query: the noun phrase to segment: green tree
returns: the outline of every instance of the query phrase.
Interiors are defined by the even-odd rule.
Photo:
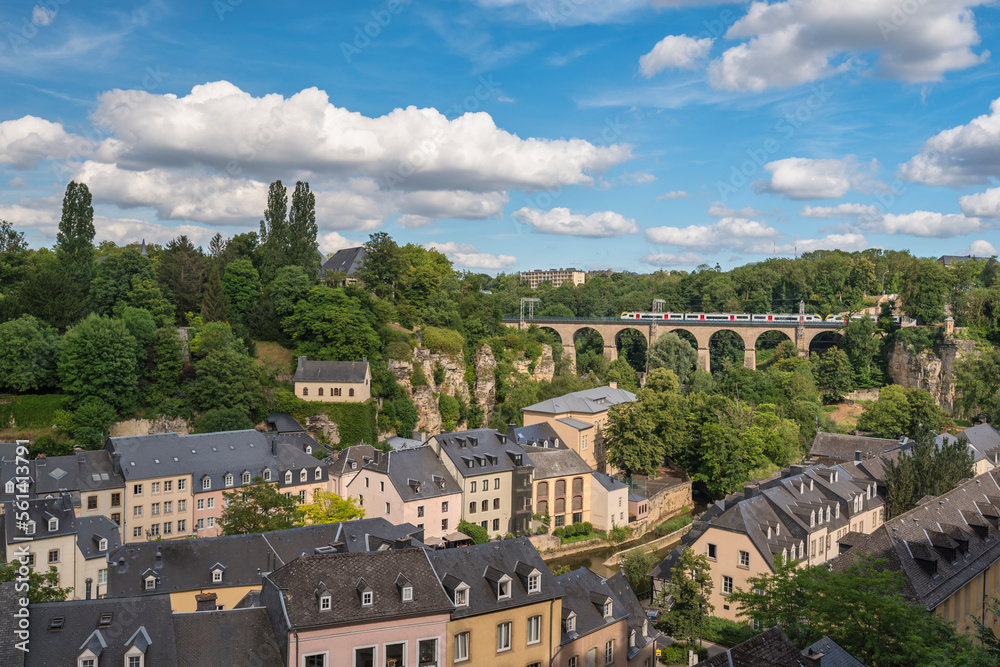
[[[87,294],[93,274],[94,264],[94,255],[93,240],[96,233],[93,221],[94,212],[91,202],[91,194],[85,184],[71,181],[66,188],[62,208],[62,213],[57,235],[56,252],[64,279],[70,284],[76,286],[82,294]]]
[[[656,368],[662,368],[673,371],[678,378],[686,380],[697,363],[698,353],[688,341],[673,331],[659,337],[648,349],[648,362],[650,371]]]
[[[308,183],[298,181],[293,192],[288,217],[288,240],[285,261],[285,265],[301,267],[308,276],[317,276],[321,264],[317,238],[318,230],[315,211],[315,194],[311,192]]]
[[[52,386],[57,382],[56,368],[59,340],[55,330],[31,315],[24,315],[17,319],[0,323],[0,387],[19,392],[27,392]]]
[[[299,519],[296,524],[302,526],[325,524],[364,518],[365,512],[356,499],[350,498],[343,498],[333,493],[319,490],[315,492],[313,502],[307,504],[299,505],[296,509]]]
[[[76,403],[88,396],[96,396],[112,406],[121,415],[135,408],[138,392],[138,371],[136,359],[137,342],[122,321],[92,314],[75,326],[69,329],[63,338],[58,361],[58,372],[62,388]]]
[[[136,278],[155,281],[155,271],[151,260],[132,248],[127,248],[120,252],[106,256],[97,264],[90,288],[90,297],[96,313],[111,316],[119,304],[125,302]]]
[[[840,402],[846,393],[851,390],[853,375],[850,359],[844,351],[835,347],[830,349],[821,356],[816,364],[816,382],[824,391],[825,397],[828,402]]]
[[[370,235],[369,241],[364,244],[365,251],[363,264],[358,274],[362,282],[378,296],[385,299],[394,300],[397,287],[402,275],[402,268],[400,248],[390,236],[384,232],[377,232]]]
[[[132,285],[123,302],[118,302],[114,309],[115,315],[119,316],[124,308],[129,307],[144,309],[150,313],[158,326],[171,326],[174,322],[174,307],[165,296],[155,280],[136,277],[132,281]]]
[[[909,389],[896,385],[888,385],[880,389],[878,401],[866,405],[858,419],[857,426],[858,430],[871,433],[877,437],[894,438],[904,436],[915,437],[923,429],[935,430],[940,426],[941,416],[940,411],[929,393],[921,389]]]
[[[470,537],[475,544],[482,544],[489,541],[489,534],[486,529],[476,524],[473,524],[463,520],[458,524],[457,531]]]
[[[222,283],[230,314],[241,321],[251,310],[261,294],[261,282],[257,271],[250,260],[238,259],[228,264],[225,270]]]
[[[15,590],[17,594],[22,595],[27,592],[27,598],[30,604],[49,602],[61,602],[66,600],[73,589],[58,587],[59,578],[57,569],[50,565],[47,571],[40,572],[33,568],[28,568],[27,579],[27,591],[23,591],[19,585]],[[19,571],[24,567],[19,560],[10,563],[4,562],[0,564],[0,582],[14,582],[19,581]]]
[[[958,414],[967,419],[982,415],[993,427],[1000,427],[1000,348],[993,347],[982,350],[978,356],[966,356],[959,359],[955,365],[955,378],[956,396],[955,407]]]
[[[633,392],[638,391],[639,387],[637,374],[627,361],[621,358],[619,358],[607,365],[603,377],[606,383],[616,382],[618,388]]]
[[[636,549],[626,553],[621,559],[621,569],[632,590],[638,595],[647,592],[650,587],[649,573],[658,561],[652,549]]]
[[[359,360],[365,357],[373,358],[379,355],[381,342],[375,330],[376,322],[374,312],[364,307],[358,298],[349,295],[342,289],[335,289],[324,286],[317,286],[311,289],[307,298],[298,302],[292,315],[286,318],[283,323],[285,330],[297,344],[298,354],[306,354],[310,359],[327,360]]]
[[[231,492],[224,492],[225,506],[219,521],[223,535],[233,535],[268,532],[292,528],[295,524],[298,501],[297,496],[287,497],[279,491],[279,483],[267,483],[257,476],[251,483]]]
[[[253,429],[254,425],[245,412],[238,409],[224,408],[214,408],[206,411],[194,421],[192,433],[209,433]]]
[[[664,592],[672,598],[672,605],[666,615],[667,624],[673,637],[682,638],[693,644],[699,637],[706,617],[710,616],[714,608],[709,599],[712,587],[712,570],[705,554],[696,553],[689,547],[684,547],[677,561],[671,571],[671,578]]]
[[[79,285],[68,278],[61,263],[53,256],[37,256],[26,271],[25,279],[17,288],[17,298],[21,311],[35,316],[56,328],[62,330],[77,321],[83,311],[84,293]]]
[[[890,460],[886,470],[886,480],[887,490],[886,507],[889,517],[897,516],[915,507],[920,499],[927,495],[939,496],[953,489],[960,480],[974,477],[974,459],[965,440],[960,439],[936,447],[934,430],[925,430],[918,434],[909,455]]]
[[[461,407],[459,401],[455,397],[445,394],[440,394],[438,401],[438,405],[442,420],[442,428],[444,432],[452,432],[461,419]]]
[[[176,395],[180,384],[180,375],[183,369],[182,344],[175,330],[168,328],[161,328],[156,330],[156,336],[153,346],[153,357],[154,365],[151,375],[152,382],[160,398],[168,398]]]
[[[117,421],[117,415],[114,408],[106,402],[94,396],[89,396],[82,400],[76,410],[71,412],[60,410],[56,412],[55,418],[56,424],[60,431],[71,434],[78,443],[86,449],[98,449],[103,446],[108,436],[110,427]]]
[[[922,323],[940,322],[945,318],[944,306],[948,297],[949,285],[948,270],[935,260],[913,258],[904,274],[900,294],[904,313]]]
[[[654,431],[654,423],[639,405],[632,403],[623,403],[611,407],[608,414],[608,421],[604,431],[605,451],[606,461],[610,466],[624,470],[628,478],[634,473],[653,474],[664,461],[664,446],[662,441]]]
[[[281,317],[285,317],[293,313],[298,302],[308,296],[310,290],[315,284],[315,280],[309,276],[302,267],[291,265],[280,268],[271,286],[271,290],[274,301],[276,313]]]
[[[866,317],[859,319],[852,319],[842,330],[842,337],[838,346],[846,352],[854,372],[854,385],[863,388],[878,386],[882,384],[883,375],[882,370],[882,341],[878,325],[871,317]]]
[[[253,419],[259,419],[263,414],[263,398],[260,380],[260,370],[251,358],[232,349],[224,349],[211,352],[203,359],[195,363],[195,379],[190,388],[189,393],[192,405],[197,411],[206,411],[216,408],[226,408],[238,410]]]
[[[224,322],[212,322],[204,323],[197,318],[191,326],[195,328],[189,346],[191,355],[196,358],[203,358],[212,352],[230,349],[240,352],[245,351],[245,344],[234,334],[231,326]]]
[[[159,281],[172,296],[176,306],[175,321],[183,322],[187,312],[200,312],[207,267],[205,258],[200,248],[196,248],[185,234],[170,241],[159,255],[156,270]]]
[[[286,217],[288,206],[287,190],[279,179],[269,185],[267,206],[264,213],[264,219],[260,221],[259,243],[258,252],[261,258],[261,266],[264,282],[268,283],[273,279],[280,268],[287,264],[286,253],[289,236],[289,225]]]

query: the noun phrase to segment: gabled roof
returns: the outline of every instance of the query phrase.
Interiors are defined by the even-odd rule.
[[[365,249],[362,245],[358,247],[342,249],[336,252],[327,259],[322,265],[321,270],[321,274],[329,271],[335,271],[343,273],[348,276],[352,276],[356,274],[363,263],[363,259],[365,254]]]
[[[422,544],[423,532],[409,524],[393,525],[381,517],[304,527],[265,533],[181,540],[126,544],[109,555],[108,593],[117,597],[197,591],[201,589],[237,586],[259,586],[264,573],[272,571],[302,555],[314,553],[317,548],[358,552],[403,545],[410,546]],[[141,576],[147,570],[155,572],[161,581],[154,591],[145,591]],[[224,565],[226,574],[222,583],[212,583],[211,568],[217,563]],[[161,556],[157,567],[156,553]]]
[[[903,514],[887,520],[870,535],[856,537],[854,546],[831,562],[834,570],[844,570],[866,555],[887,560],[886,568],[903,573],[905,581],[904,593],[915,602],[933,610],[1000,558],[1000,532],[996,529],[1000,515],[1000,470],[995,470],[966,481],[952,490]]]
[[[481,428],[464,431],[438,434],[433,439],[439,444],[442,457],[446,455],[451,459],[460,475],[467,477],[492,474],[497,472],[513,470],[515,466],[515,460],[520,457],[522,466],[531,466],[532,462],[529,456],[504,435],[494,429]]]
[[[107,554],[112,553],[119,548],[122,544],[118,525],[107,516],[90,516],[76,518],[77,538],[77,547],[85,559],[100,558],[106,558]],[[104,552],[99,550],[101,538],[107,540],[107,548]]]
[[[535,469],[534,474],[534,480],[542,480],[575,475],[587,475],[593,471],[574,449],[557,449],[542,447],[521,446],[521,448],[528,454]]]
[[[509,429],[507,435],[517,444],[522,446],[566,448],[565,443],[561,441],[558,435],[551,425],[547,422],[541,422],[536,424]]]
[[[305,428],[293,417],[289,414],[280,412],[275,412],[268,415],[266,419],[267,424],[270,431],[278,433],[293,433],[304,432]]]
[[[986,422],[964,430],[956,436],[948,434],[942,434],[936,437],[936,444],[941,445],[946,442],[950,443],[956,440],[967,442],[975,460],[989,459],[995,465],[1000,458],[1000,433]]]
[[[806,660],[791,641],[779,627],[775,626],[725,651],[698,663],[696,667],[811,667],[812,663]]]
[[[635,631],[635,646],[629,648],[628,655],[630,660],[649,644],[654,642],[662,635],[652,624],[647,622],[645,611],[623,574],[618,572],[607,580],[607,585],[614,593],[619,602],[624,606],[628,616],[628,623],[629,633]]]
[[[177,667],[206,667],[210,665],[256,665],[260,667],[280,667],[284,666],[275,638],[274,631],[267,616],[267,610],[261,607],[173,614],[173,624],[178,657]]]
[[[860,460],[865,460],[877,457],[887,452],[901,447],[907,444],[908,439],[904,437],[899,440],[862,436],[817,432],[810,450],[810,455],[821,462],[832,463],[849,462],[857,460],[860,454]]]
[[[408,616],[424,616],[451,611],[452,605],[442,588],[423,549],[410,548],[369,553],[328,554],[303,556],[268,575],[264,586],[275,586],[284,598],[291,629],[298,629],[354,623],[372,622]],[[316,592],[321,581],[335,602],[329,611],[320,611]],[[400,573],[413,588],[413,600],[403,601],[397,582]],[[363,607],[359,591],[371,588],[373,604]]]
[[[399,494],[403,502],[408,502],[461,493],[461,488],[438,458],[431,447],[424,446],[418,448],[393,451],[380,456],[377,463],[373,461],[366,466],[367,470],[387,475],[393,486]],[[352,483],[359,483],[357,479]]]
[[[322,382],[345,383],[363,383],[368,375],[369,371],[369,365],[367,361],[310,361],[303,357],[299,357],[298,364],[293,377],[293,382]]]
[[[569,609],[576,614],[575,632],[562,631],[561,644],[565,644],[592,633],[627,618],[629,613],[623,602],[619,600],[605,579],[586,568],[580,568],[555,578],[562,591],[562,606],[564,619]],[[612,599],[612,614],[610,618],[605,618],[593,601],[594,594],[601,596],[602,604],[604,599]]]
[[[19,521],[11,520],[15,515],[11,502],[7,504],[3,515],[0,515],[0,521],[3,525],[6,544],[10,544],[20,541],[19,538],[29,537],[34,540],[40,540],[48,538],[75,534],[77,530],[76,525],[77,520],[70,495],[65,493],[59,497],[53,498],[38,498],[27,501],[27,510],[19,510],[18,515],[22,511],[26,511],[28,515],[28,520],[34,522],[34,534],[27,533]],[[49,521],[52,517],[58,520],[58,525],[55,531],[49,531]]]
[[[594,471],[592,474],[596,480],[600,483],[602,487],[608,491],[612,491],[629,488],[628,485],[616,479],[598,471]]]
[[[26,665],[76,665],[78,656],[85,643],[95,641],[105,644],[100,653],[99,665],[124,665],[124,654],[131,645],[145,645],[145,665],[172,667],[178,663],[169,596],[156,596],[139,598],[111,598],[35,604],[30,605],[31,650],[27,655]],[[51,620],[58,616],[64,617],[60,630],[50,630]],[[99,627],[102,614],[111,614],[110,625]],[[93,637],[96,628],[100,633],[100,638]]]
[[[804,650],[803,655],[811,657],[821,654],[821,667],[865,667],[865,665],[848,652],[842,647],[829,637],[825,636]]]
[[[374,460],[376,450],[373,446],[365,444],[351,446],[337,452],[333,461],[329,466],[330,475],[339,476],[347,473],[360,471],[364,467]],[[351,466],[352,462],[357,466],[353,468]]]
[[[572,412],[592,414],[597,414],[607,411],[611,406],[627,402],[633,402],[636,398],[635,394],[622,389],[607,387],[599,387],[590,389],[574,392],[525,407],[522,411],[531,412],[537,412],[555,415]]]
[[[561,588],[536,550],[527,538],[516,538],[465,547],[427,552],[438,578],[453,583],[459,580],[469,586],[468,606],[455,608],[451,617],[455,619],[507,609],[561,597]],[[541,573],[540,591],[529,595],[526,584],[516,575],[515,568],[519,561],[537,569]],[[495,579],[502,574],[512,578],[510,586],[511,598],[499,600],[487,574]]]

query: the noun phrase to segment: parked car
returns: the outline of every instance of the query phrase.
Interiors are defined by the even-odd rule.
[[[649,621],[654,624],[660,620],[660,611],[658,610],[651,609],[646,611],[646,614]]]

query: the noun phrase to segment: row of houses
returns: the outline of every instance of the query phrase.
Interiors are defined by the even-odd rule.
[[[187,550],[188,561],[169,565],[179,554],[160,552],[159,583],[168,588],[187,568],[256,579],[254,586],[230,585],[241,597],[231,608],[219,604],[222,582],[208,583],[201,592],[188,591],[196,606],[178,605],[178,598],[167,590],[144,588],[149,573],[131,563],[113,577],[112,598],[30,605],[29,652],[17,651],[10,642],[0,644],[0,663],[5,665],[112,664],[171,666],[234,664],[299,667],[326,667],[332,665],[518,665],[653,667],[657,634],[621,573],[606,579],[584,568],[555,577],[527,539],[521,538],[445,550],[426,549],[416,528],[366,520],[339,525],[329,533],[344,539],[308,549],[301,533],[284,539],[274,532],[261,536],[265,541],[284,540],[273,552],[275,560],[253,573],[253,563],[237,575],[228,537],[162,544],[159,548]],[[0,588],[0,626],[15,618],[18,602],[11,583]],[[121,547],[111,558],[112,569],[128,550],[153,548],[147,544]],[[286,561],[277,554],[295,543],[302,551]],[[141,592],[125,586],[118,597],[119,579],[140,582]],[[390,542],[373,534],[405,535]]]

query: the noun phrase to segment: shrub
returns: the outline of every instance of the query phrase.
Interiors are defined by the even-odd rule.
[[[482,544],[489,541],[489,536],[487,530],[478,525],[470,523],[466,521],[461,521],[458,526],[457,530],[473,539],[474,544]]]
[[[589,534],[593,532],[593,526],[591,522],[584,522],[581,524],[583,528],[583,534]]]
[[[728,647],[734,646],[754,636],[756,632],[750,624],[717,617],[709,617],[706,622],[704,639]]]
[[[460,420],[461,416],[461,406],[459,402],[455,397],[444,394],[439,395],[438,405],[442,419],[442,427],[444,431],[449,432],[455,428]]]
[[[425,327],[422,332],[422,346],[433,352],[445,354],[456,358],[462,351],[464,346],[464,339],[460,333],[454,330],[435,327]]]
[[[445,378],[445,368],[439,363],[435,363],[433,370],[433,376],[435,384],[439,386],[444,382]]]
[[[392,359],[405,361],[410,359],[412,355],[412,348],[407,342],[398,340],[389,344],[386,351],[388,358]]]
[[[559,527],[552,531],[553,536],[557,537],[562,538],[566,536],[566,529],[563,527]]]
[[[414,364],[411,376],[411,384],[414,388],[423,386],[427,386],[428,382],[425,373],[424,373],[422,364]]]
[[[229,431],[253,429],[255,425],[242,410],[227,408],[217,408],[208,410],[199,417],[194,423],[193,433],[205,433]]]
[[[666,535],[682,528],[688,525],[692,522],[690,515],[686,514],[682,515],[676,516],[661,524],[655,529],[658,536]]]

